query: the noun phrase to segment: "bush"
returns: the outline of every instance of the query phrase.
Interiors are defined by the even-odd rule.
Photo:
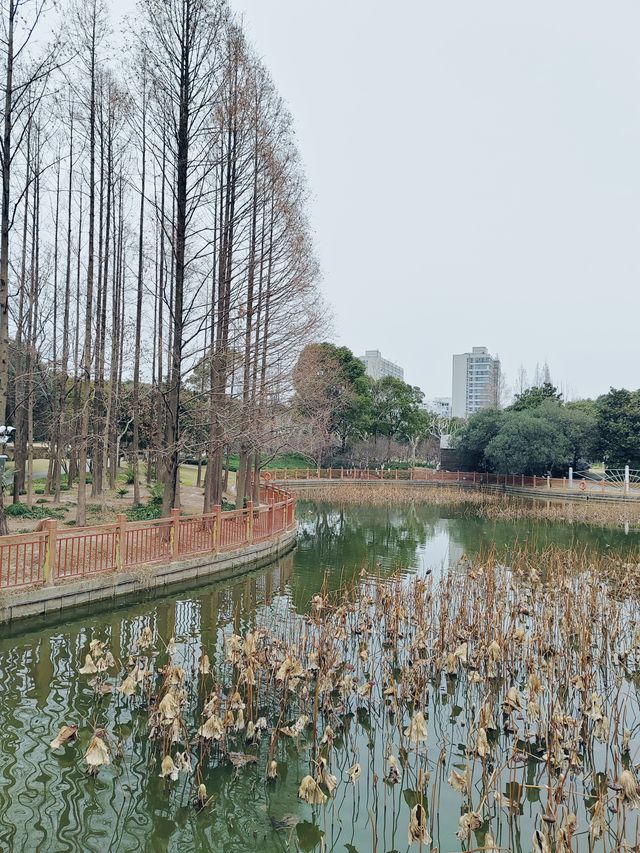
[[[148,502],[162,503],[164,492],[164,486],[160,483],[154,483],[151,487],[149,491],[150,497]]]
[[[150,501],[146,504],[137,504],[128,508],[126,512],[127,519],[130,521],[140,521],[157,519],[161,517],[162,507],[162,502]]]
[[[67,507],[57,507],[37,505],[30,509],[26,504],[20,503],[8,505],[5,509],[6,516],[17,518],[27,518],[37,520],[48,518],[54,518],[61,519],[67,511]]]
[[[127,509],[126,514],[129,521],[136,521],[153,520],[161,517],[162,511],[163,490],[163,485],[159,483],[154,483],[150,489],[150,496],[147,504],[136,504]]]

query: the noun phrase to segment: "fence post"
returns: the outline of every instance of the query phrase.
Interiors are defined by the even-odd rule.
[[[569,466],[568,477],[568,488],[571,489],[573,488],[573,468]]]
[[[246,512],[247,513],[246,520],[246,538],[248,543],[252,543],[253,539],[253,501],[247,501]]]
[[[306,476],[307,481],[309,478],[310,469],[308,468],[307,467]]]
[[[45,548],[45,557],[43,567],[43,580],[46,585],[52,585],[56,576],[57,564],[57,547],[56,543],[57,535],[57,521],[54,519],[47,519],[46,526],[47,538]]]
[[[328,470],[328,479],[331,480],[332,478],[332,470],[331,466]]]
[[[548,489],[551,489],[552,486],[551,481],[551,477],[549,474],[547,477],[547,485]]]
[[[627,463],[624,470],[624,494],[628,496],[630,485],[630,468]]]
[[[563,490],[566,490],[567,487],[566,482],[566,478],[567,477],[563,476]]]
[[[179,535],[180,511],[177,507],[171,510],[171,519],[172,523],[171,532],[171,542],[172,548],[171,547],[172,559],[178,559],[179,555]]]
[[[217,504],[213,506],[214,517],[213,540],[214,551],[218,552],[220,548],[221,536],[221,505]]]
[[[533,488],[536,488],[537,484],[537,479],[535,473],[533,476]]]
[[[122,514],[117,514],[117,521],[116,554],[116,570],[121,571],[125,562],[126,536],[126,515]]]

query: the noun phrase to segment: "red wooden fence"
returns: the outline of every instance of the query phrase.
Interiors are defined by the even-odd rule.
[[[569,482],[566,477],[558,478],[512,474],[496,474],[485,472],[448,471],[425,468],[393,469],[366,469],[350,468],[328,469],[311,467],[304,469],[277,469],[266,473],[272,479],[280,482],[314,480],[387,481],[392,480],[396,481],[403,480],[442,483],[477,484],[507,486],[512,488],[569,489]],[[605,492],[605,481],[588,481],[587,486],[590,491],[598,490]],[[573,490],[578,488],[578,480],[573,480]]]
[[[140,522],[127,522],[125,516],[119,516],[116,523],[80,528],[58,529],[56,521],[48,521],[46,531],[0,537],[0,589],[17,589],[45,583],[55,583],[138,566],[161,563],[203,554],[217,554],[276,537],[294,527],[294,499],[287,491],[270,484],[263,484],[260,490],[260,505],[254,506],[250,501],[245,509],[222,512],[218,505],[211,514],[180,517],[179,510],[173,510],[171,518]]]

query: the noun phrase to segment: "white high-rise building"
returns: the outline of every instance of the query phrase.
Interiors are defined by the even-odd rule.
[[[386,376],[392,376],[401,380],[404,380],[404,372],[402,368],[390,361],[382,357],[380,351],[376,350],[365,351],[365,356],[358,357],[363,362],[367,376],[374,380],[378,380]]]
[[[491,356],[486,347],[474,347],[470,353],[457,354],[453,355],[452,404],[452,416],[462,418],[466,418],[485,408],[497,407],[499,402],[500,368],[500,360]]]
[[[425,404],[425,408],[429,411],[443,418],[451,418],[452,400],[450,397],[438,397],[427,401]]]

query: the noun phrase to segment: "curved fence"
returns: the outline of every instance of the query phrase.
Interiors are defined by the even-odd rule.
[[[223,512],[218,505],[211,513],[194,516],[180,516],[179,510],[173,510],[170,518],[139,522],[129,522],[121,514],[115,523],[79,528],[59,528],[54,520],[46,520],[41,531],[0,537],[0,590],[18,589],[41,584],[53,584],[109,572],[162,563],[209,554],[213,556],[276,537],[294,528],[294,498],[283,489],[271,484],[261,486],[259,504],[248,503],[244,509]]]
[[[438,470],[429,468],[381,469],[336,468],[332,469],[316,468],[306,469],[276,469],[266,473],[271,479],[281,482],[307,480],[347,480],[370,481],[389,480],[418,481],[440,483],[474,483],[492,485],[520,486],[524,488],[551,487],[563,487],[567,478],[552,478],[510,474],[505,475],[488,473]]]
[[[428,482],[444,484],[472,484],[492,486],[501,486],[513,489],[544,489],[557,491],[598,493],[621,497],[632,492],[640,495],[640,477],[636,480],[627,476],[626,480],[615,481],[606,475],[598,478],[588,475],[557,477],[515,474],[499,474],[484,472],[449,471],[426,468],[391,469],[325,468],[308,468],[306,469],[278,469],[268,472],[271,479],[280,482],[298,482],[310,480],[384,481],[399,481]]]

